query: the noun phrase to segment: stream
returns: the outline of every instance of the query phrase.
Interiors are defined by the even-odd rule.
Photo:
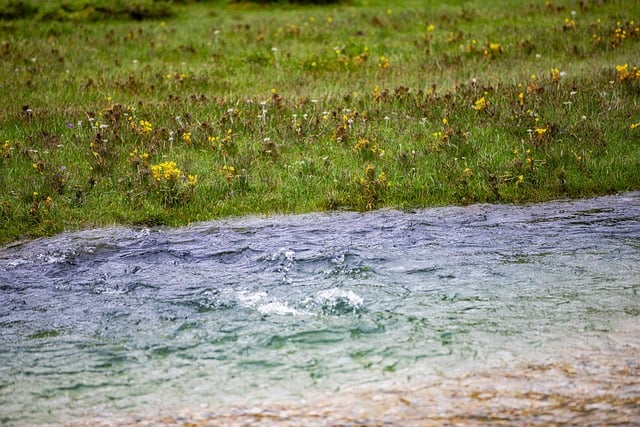
[[[389,210],[225,219],[176,228],[113,227],[68,233],[0,247],[0,424],[10,426],[41,425],[383,425],[540,425],[611,424],[640,425],[640,192],[598,198],[525,205],[479,205],[403,211]]]

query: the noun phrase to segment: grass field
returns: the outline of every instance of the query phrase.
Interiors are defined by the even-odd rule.
[[[318,6],[281,4],[269,5],[217,2],[0,1],[0,243],[81,228],[113,224],[176,225],[233,215],[283,213],[347,209],[405,208],[482,202],[519,203],[566,197],[581,197],[640,189],[640,2],[631,0],[479,1],[358,1]]]

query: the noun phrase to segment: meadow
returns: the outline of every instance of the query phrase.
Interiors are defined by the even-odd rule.
[[[188,2],[18,1],[0,0],[0,244],[82,228],[115,224],[175,226],[227,216],[336,210],[407,209],[447,204],[522,203],[640,190],[640,1],[598,0],[402,1],[361,0],[323,5],[269,4],[217,1]]]

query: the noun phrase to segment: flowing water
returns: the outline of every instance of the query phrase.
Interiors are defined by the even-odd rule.
[[[492,205],[437,208],[406,212],[388,210],[366,213],[343,213],[239,219],[202,223],[178,229],[108,228],[66,234],[0,248],[0,423],[7,425],[62,424],[324,425],[537,424],[640,424],[640,192],[616,196],[524,206]]]

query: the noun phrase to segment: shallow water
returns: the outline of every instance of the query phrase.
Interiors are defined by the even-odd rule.
[[[0,422],[7,425],[125,423],[156,425],[216,420],[222,425],[421,425],[447,423],[606,423],[613,420],[640,425],[640,192],[616,196],[524,206],[486,205],[429,209],[409,212],[384,211],[237,219],[204,223],[177,229],[108,228],[66,234],[0,249]]]

